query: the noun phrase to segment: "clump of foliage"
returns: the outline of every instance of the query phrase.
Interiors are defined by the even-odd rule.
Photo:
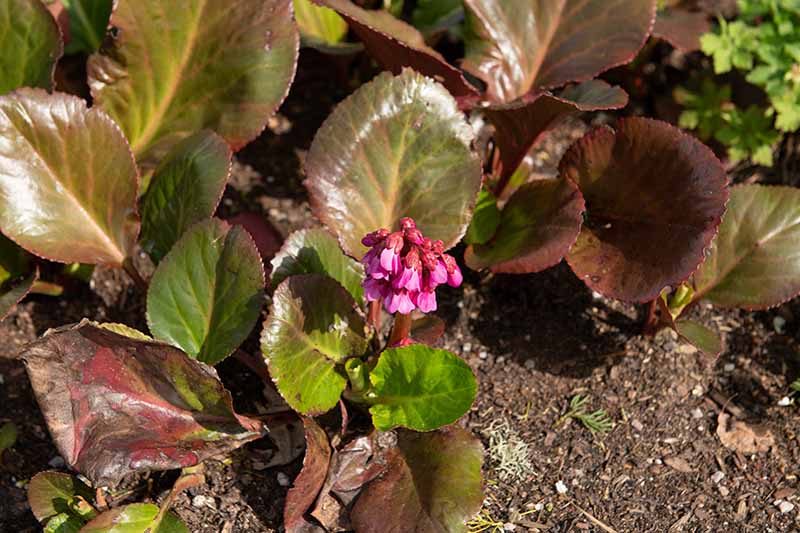
[[[593,433],[605,434],[613,429],[613,422],[602,408],[591,412],[587,410],[589,396],[576,394],[570,401],[568,411],[557,420],[555,427],[571,419],[577,420]]]

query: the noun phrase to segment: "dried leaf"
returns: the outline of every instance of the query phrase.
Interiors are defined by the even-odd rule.
[[[728,449],[745,454],[752,454],[769,451],[770,448],[775,445],[774,437],[770,430],[764,426],[751,424],[738,420],[733,420],[730,415],[721,410],[717,419],[718,425],[717,430],[717,434],[722,444]]]

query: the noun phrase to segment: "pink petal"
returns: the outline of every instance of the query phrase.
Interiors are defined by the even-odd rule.
[[[392,281],[392,287],[395,289],[399,289],[404,288],[411,278],[413,274],[413,270],[408,268],[403,268],[402,273],[398,276],[394,277]]]
[[[369,301],[376,301],[384,298],[388,291],[387,283],[385,281],[368,278],[362,284],[365,291],[365,298]]]
[[[451,287],[456,287],[460,286],[463,280],[463,276],[458,266],[455,266],[452,273],[448,274],[448,278],[447,281],[448,285],[453,286]]]
[[[416,307],[416,306],[406,291],[402,291],[397,298],[399,299],[398,310],[401,314],[408,314],[412,312]]]
[[[417,305],[420,310],[425,313],[431,312],[437,310],[437,304],[435,292],[431,291],[422,291],[417,297]]]
[[[438,260],[435,268],[431,272],[431,280],[435,282],[438,285],[447,282],[448,276],[447,270],[445,265],[443,261]]]

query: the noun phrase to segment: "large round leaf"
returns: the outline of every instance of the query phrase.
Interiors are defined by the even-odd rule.
[[[688,278],[700,263],[717,230],[728,198],[727,177],[721,164],[709,149],[694,138],[665,123],[641,118],[630,118],[619,122],[616,130],[606,127],[598,128],[573,145],[561,161],[561,176],[576,182],[586,201],[587,219],[567,259],[574,272],[591,288],[609,297],[630,301],[648,301],[656,298],[665,286],[675,287]]]
[[[370,411],[375,427],[384,432],[400,426],[420,431],[429,431],[454,422],[469,410],[476,395],[477,383],[470,367],[461,359],[447,350],[435,349],[423,344],[415,344],[405,347],[387,349],[382,353],[376,366],[369,375],[376,397]]]
[[[5,0],[0,3],[0,95],[21,87],[38,87],[48,89],[52,88],[55,65],[62,53],[61,33],[53,17],[40,0]]]
[[[156,262],[160,261],[190,226],[213,215],[220,201],[231,170],[231,150],[222,138],[207,129],[183,140],[172,149],[157,167],[142,203],[142,224],[141,245]]]
[[[524,185],[512,196],[500,215],[500,223],[494,236],[488,243],[469,246],[464,257],[469,267],[477,270],[488,268],[497,273],[525,273],[538,272],[559,263],[578,237],[583,220],[584,201],[575,184],[571,180],[558,179],[554,180],[538,180]]]
[[[585,81],[608,69],[631,61],[645,42],[655,18],[656,0],[464,0],[467,10],[469,31],[466,40],[466,57],[463,64],[464,68],[487,83],[487,95],[492,101],[509,102],[535,89],[557,87],[569,82]]]
[[[93,501],[94,494],[91,488],[74,476],[65,473],[49,471],[45,471],[37,474],[31,478],[28,484],[28,500],[31,510],[39,522],[45,522],[52,517],[64,512],[68,512],[70,503],[78,497],[82,498],[87,501]]]
[[[262,352],[268,363],[270,374],[280,393],[291,407],[304,414],[316,415],[323,413],[336,405],[346,384],[346,378],[334,367],[349,357],[363,355],[367,345],[364,321],[349,293],[333,279],[319,274],[307,274],[289,277],[279,285],[274,294],[271,312],[264,325],[261,341]]]
[[[384,73],[362,87],[336,108],[317,133],[306,160],[307,185],[315,212],[339,238],[347,253],[360,258],[367,249],[359,242],[364,235],[379,228],[397,227],[401,217],[413,217],[421,231],[430,238],[444,240],[446,249],[456,244],[467,228],[481,182],[481,162],[471,148],[473,132],[453,99],[441,85],[410,70],[404,70],[399,77]]]
[[[60,0],[67,12],[69,29],[69,40],[65,50],[68,54],[84,52],[92,53],[98,50],[104,39],[112,10],[113,0]]]
[[[694,276],[695,299],[705,298],[717,305],[728,307],[743,307],[749,309],[762,309],[778,305],[800,293],[800,190],[788,187],[770,187],[755,185],[745,185],[732,188],[728,209],[708,257]]]
[[[6,235],[31,252],[53,261],[121,265],[135,242],[139,227],[136,209],[138,174],[127,142],[119,129],[107,115],[96,109],[87,109],[85,102],[79,98],[62,94],[50,94],[38,89],[21,89],[0,98],[0,228]]]
[[[483,501],[481,481],[482,446],[479,440],[462,428],[453,427],[430,433],[399,432],[397,448],[387,451],[386,468],[379,478],[368,484],[356,501],[351,514],[354,529],[360,533],[419,532],[461,533],[466,530],[465,522],[477,514]]]
[[[329,276],[339,282],[351,295],[357,303],[361,303],[363,299],[363,288],[361,284],[364,279],[364,268],[360,263],[344,254],[335,238],[328,232],[323,229],[307,229],[292,233],[272,260],[272,285],[276,286],[290,276],[302,274],[321,274]]]
[[[231,226],[219,219],[209,219],[195,225],[183,235],[156,270],[151,281],[147,298],[147,321],[153,336],[176,346],[204,363],[215,364],[231,354],[247,337],[257,322],[264,300],[264,271],[259,253],[251,237],[241,226]]]
[[[140,162],[150,163],[161,158],[178,140],[204,128],[215,130],[237,150],[256,137],[263,129],[268,119],[284,99],[294,75],[299,44],[299,38],[293,21],[291,0],[232,0],[228,1],[182,0],[167,3],[160,0],[117,0],[111,23],[115,37],[111,45],[89,60],[89,81],[95,101],[118,122],[128,137]]]

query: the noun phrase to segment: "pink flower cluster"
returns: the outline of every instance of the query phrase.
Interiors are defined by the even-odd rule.
[[[365,236],[361,242],[366,246],[371,247],[362,260],[366,270],[366,278],[363,283],[366,299],[370,301],[383,301],[385,309],[390,313],[409,314],[416,308],[425,313],[437,310],[435,290],[437,286],[445,282],[451,286],[456,287],[462,283],[462,274],[454,258],[444,252],[442,240],[433,241],[423,236],[411,218],[402,218],[400,225],[402,230],[392,233],[385,229],[380,229]]]

